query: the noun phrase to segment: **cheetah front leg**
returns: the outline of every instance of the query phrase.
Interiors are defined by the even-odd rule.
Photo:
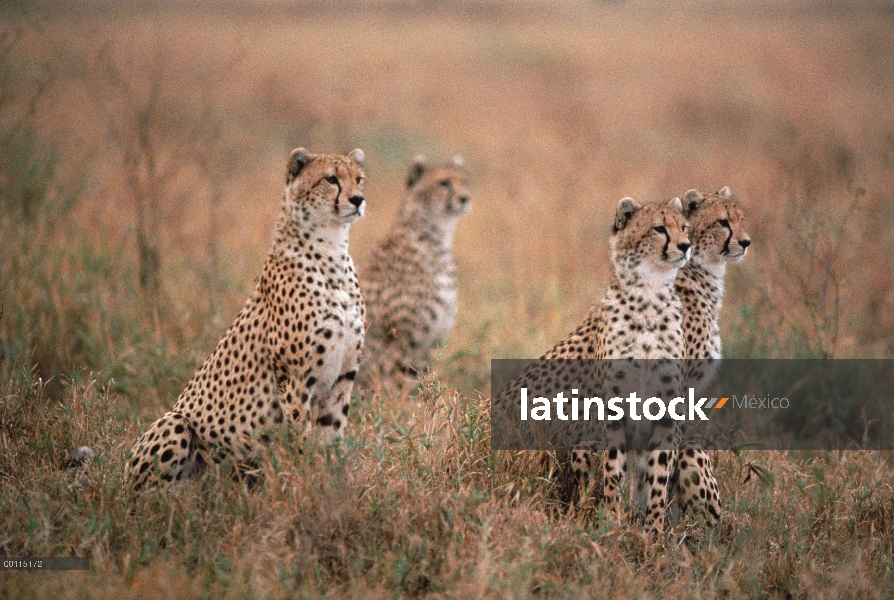
[[[342,438],[347,425],[347,416],[349,411],[354,382],[356,378],[363,346],[364,331],[362,319],[358,319],[354,327],[350,329],[350,333],[343,338],[344,351],[332,357],[338,367],[338,375],[328,394],[320,399],[315,412],[316,416],[315,425],[323,430],[324,439]]]
[[[599,467],[599,458],[598,449],[602,442],[596,441],[579,443],[571,452],[571,470],[580,490],[581,498],[582,502],[593,484],[594,471]]]
[[[684,514],[691,508],[697,514],[702,514],[708,526],[715,526],[720,520],[721,503],[718,486],[713,470],[713,466],[709,456],[701,446],[692,442],[687,442],[680,450],[677,467],[674,471],[672,494],[679,503]]]
[[[603,494],[608,515],[620,523],[623,517],[622,504],[622,488],[627,468],[626,436],[622,422],[615,421],[607,424],[605,428],[606,452],[603,461],[604,489]]]
[[[353,383],[357,373],[356,368],[344,372],[335,378],[335,382],[328,391],[325,382],[321,382],[313,375],[305,379],[290,378],[282,384],[283,401],[282,406],[285,417],[293,423],[302,436],[308,436],[314,427],[321,429],[324,441],[342,436],[346,425]]]
[[[576,480],[583,500],[586,494],[592,491],[593,484],[601,481],[602,464],[600,451],[603,447],[603,442],[606,438],[604,425],[588,424],[576,432],[578,441],[570,453],[571,462],[570,467],[573,476]],[[570,367],[571,373],[567,374],[571,380],[577,379],[576,364]],[[563,370],[569,365],[562,365]],[[565,372],[560,376],[565,378]]]
[[[677,454],[676,450],[656,450],[649,451],[648,460],[648,507],[645,524],[646,530],[651,533],[661,533],[664,529],[664,518],[669,497],[669,482]]]
[[[419,307],[412,305],[406,306],[400,305],[394,309],[399,313],[379,325],[379,336],[370,336],[370,340],[375,347],[364,347],[364,354],[367,364],[375,365],[379,379],[384,384],[386,391],[399,393],[410,392],[418,382],[420,364],[424,359],[423,352],[427,352],[429,346],[422,333],[429,328],[418,313]]]
[[[306,379],[300,379],[297,375],[289,377],[280,385],[282,397],[281,406],[285,420],[291,423],[303,438],[309,433],[310,425],[310,407],[312,400],[312,387],[315,381],[313,377]]]
[[[322,428],[324,435],[327,439],[339,438],[343,437],[347,422],[347,416],[349,411],[353,384],[357,373],[356,368],[340,374],[328,397],[321,403],[315,423],[318,427]]]
[[[302,355],[300,346],[297,354],[292,352],[297,345],[285,346],[278,354],[282,356],[277,368],[280,389],[282,396],[282,408],[285,418],[293,423],[302,436],[307,436],[314,427],[320,427],[327,438],[340,436],[346,420],[347,409],[343,407],[350,399],[359,351],[348,353],[345,348],[344,336],[332,333],[339,330],[337,319],[332,319],[324,322],[315,330],[311,341],[305,343]],[[349,371],[344,368],[346,362],[353,366]],[[346,360],[346,356],[353,360]]]
[[[678,446],[679,428],[668,420],[659,421],[652,434],[649,444],[651,449],[648,454],[647,474],[648,488],[647,510],[645,524],[646,530],[652,533],[661,533],[664,529],[664,518],[670,496],[670,479],[674,470],[677,453],[676,449],[667,449],[667,445]]]

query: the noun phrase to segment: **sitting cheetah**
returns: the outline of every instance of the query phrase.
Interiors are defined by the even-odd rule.
[[[434,346],[446,339],[452,329],[457,311],[457,299],[453,242],[454,232],[459,218],[470,211],[468,187],[461,157],[456,157],[450,165],[429,166],[423,157],[417,157],[410,168],[407,179],[407,191],[395,222],[388,233],[373,250],[361,277],[368,310],[366,346],[360,375],[363,383],[368,384],[377,377],[386,385],[395,384],[399,389],[416,380],[414,376],[422,369]]]
[[[619,201],[610,244],[613,270],[610,285],[601,302],[594,307],[583,324],[541,358],[546,359],[678,359],[683,347],[682,328],[682,304],[673,291],[675,277],[688,258],[691,245],[687,237],[688,228],[679,198],[660,204],[641,204],[630,197]],[[659,421],[641,421],[637,431],[633,431],[633,421],[610,421],[605,427],[605,446],[608,450],[603,466],[605,479],[605,498],[610,509],[617,514],[620,510],[620,494],[630,455],[635,477],[637,506],[646,511],[646,529],[656,532],[663,531],[664,515],[668,500],[668,481],[673,469],[682,434],[674,421],[667,418]],[[556,365],[547,360],[540,360],[529,367],[507,389],[517,389],[527,385],[532,396],[555,376]],[[676,364],[676,374],[664,379],[665,389],[648,391],[660,397],[676,397],[681,389],[680,364],[669,360],[665,365],[671,372]],[[626,441],[632,436],[643,436],[655,450],[627,452]],[[580,473],[589,465],[589,450],[575,451],[572,469]],[[514,401],[504,395],[498,399],[498,406]],[[613,368],[609,376],[620,379],[622,375]]]
[[[705,194],[694,189],[685,193],[683,201],[683,212],[691,224],[690,238],[693,244],[691,260],[679,271],[674,288],[683,303],[683,325],[685,366],[684,383],[686,387],[704,388],[713,377],[716,365],[711,361],[721,358],[721,341],[718,322],[723,292],[723,282],[727,263],[741,261],[752,241],[744,228],[744,218],[741,208],[733,199],[729,187],[723,187],[718,192]],[[692,507],[703,513],[708,523],[717,522],[721,505],[717,485],[710,459],[705,451],[695,444],[686,444],[682,449],[678,467],[674,474],[672,492],[684,510]]]
[[[303,434],[314,424],[330,436],[341,436],[346,424],[351,392],[363,343],[365,310],[348,247],[349,226],[364,214],[362,151],[356,149],[347,155],[312,154],[300,147],[290,154],[281,211],[272,246],[256,286],[235,321],[183,391],[172,410],[155,422],[137,441],[125,469],[134,490],[149,484],[194,476],[207,461],[230,457],[239,462],[249,459],[257,439],[266,440],[265,430],[285,419],[300,425]]]
[[[744,228],[744,216],[740,206],[733,200],[729,187],[723,187],[718,192],[705,194],[694,189],[686,192],[683,203],[684,213],[691,223],[692,259],[678,274],[674,288],[684,304],[684,317],[683,324],[685,347],[685,359],[705,359],[691,362],[691,369],[687,374],[687,381],[694,386],[708,384],[713,372],[704,373],[703,368],[710,368],[710,359],[720,359],[722,352],[718,321],[721,306],[726,265],[741,261],[752,242]]]

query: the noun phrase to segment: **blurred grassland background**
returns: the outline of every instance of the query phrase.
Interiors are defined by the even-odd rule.
[[[888,2],[686,2],[516,2],[5,4],[0,11],[0,409],[0,555],[92,555],[90,574],[4,574],[0,591],[25,595],[258,597],[435,595],[454,596],[655,595],[809,597],[818,593],[888,596],[894,589],[891,561],[894,496],[889,456],[877,453],[725,453],[717,458],[728,518],[719,530],[696,537],[684,522],[657,546],[644,543],[635,526],[611,529],[592,507],[570,509],[553,502],[549,480],[512,472],[488,447],[486,398],[490,358],[536,357],[576,326],[606,287],[610,222],[618,198],[656,200],[728,184],[746,208],[754,252],[729,272],[722,320],[725,354],[731,357],[890,357],[894,351],[894,76],[894,7]],[[343,448],[271,450],[270,479],[254,494],[212,477],[201,494],[147,494],[129,511],[118,483],[123,456],[142,429],[168,407],[237,313],[261,268],[278,211],[288,151],[299,145],[316,152],[366,151],[368,211],[351,231],[351,251],[359,267],[396,212],[408,163],[419,152],[438,162],[463,153],[471,180],[473,212],[459,224],[456,241],[461,303],[457,327],[415,400],[360,396]],[[90,472],[63,476],[58,467],[75,447],[87,444],[100,455]]]

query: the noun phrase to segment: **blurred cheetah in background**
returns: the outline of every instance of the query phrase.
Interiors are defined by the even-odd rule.
[[[404,389],[415,383],[417,374],[422,370],[435,345],[444,341],[452,330],[457,312],[457,298],[453,240],[457,221],[470,210],[469,190],[461,156],[456,157],[451,164],[440,166],[428,165],[423,157],[416,157],[408,172],[406,193],[396,219],[389,232],[374,248],[361,275],[363,293],[368,308],[366,345],[360,374],[362,383],[367,386],[377,380],[384,385]]]
[[[204,464],[229,457],[237,461],[237,472],[247,470],[241,461],[249,460],[257,440],[266,441],[266,430],[285,419],[298,425],[304,434],[314,426],[330,436],[340,436],[346,425],[351,393],[364,338],[364,305],[348,248],[349,227],[364,214],[362,151],[356,149],[347,155],[312,154],[300,147],[290,154],[281,212],[271,248],[256,286],[235,321],[180,395],[172,411],[159,418],[137,441],[126,466],[126,474],[134,490],[161,481],[178,480],[196,475]]]
[[[676,359],[683,353],[682,304],[673,290],[675,277],[689,256],[690,243],[679,197],[667,203],[643,205],[631,198],[623,198],[618,205],[610,244],[613,269],[609,287],[600,303],[593,308],[584,323],[547,353],[541,359]],[[603,463],[606,504],[616,515],[621,512],[620,495],[627,473],[635,487],[635,504],[646,513],[646,528],[650,531],[663,532],[670,478],[682,438],[677,423],[668,417],[658,421],[609,421],[604,423],[604,440],[589,446],[608,448]],[[532,397],[549,389],[561,367],[551,360],[539,360],[522,373],[507,389],[515,390],[526,385]],[[659,363],[669,370],[662,389],[647,390],[642,393],[666,398],[678,396],[682,381],[678,361]],[[597,380],[608,377],[603,385],[610,395],[612,379],[621,380],[626,363],[598,363],[610,373],[596,375]],[[585,477],[590,467],[590,450],[575,450],[571,469]],[[646,445],[657,449],[647,451],[627,451],[628,442],[635,441],[640,448]],[[498,407],[519,401],[504,395],[497,399]]]
[[[690,237],[693,244],[692,255],[687,265],[679,271],[674,288],[684,305],[683,324],[685,370],[684,387],[706,388],[713,378],[716,365],[713,361],[722,357],[719,317],[722,299],[726,264],[741,261],[752,241],[744,228],[744,216],[740,206],[733,200],[729,187],[723,187],[715,193],[702,193],[695,189],[687,191],[683,199],[683,212],[691,224]],[[686,444],[681,450],[679,465],[674,474],[673,493],[684,510],[694,507],[696,511],[702,512],[709,523],[719,520],[721,503],[711,461],[706,452],[696,444]],[[694,485],[697,490],[705,489],[705,496],[689,494]]]

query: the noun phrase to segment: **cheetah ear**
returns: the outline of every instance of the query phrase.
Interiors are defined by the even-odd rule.
[[[625,197],[620,200],[617,207],[616,216],[613,228],[613,233],[616,233],[624,228],[633,214],[642,209],[642,205],[631,197]]]
[[[701,192],[696,189],[691,189],[684,194],[684,198],[682,203],[683,207],[682,214],[688,219],[691,215],[705,199],[705,197]]]
[[[426,158],[421,155],[417,155],[413,160],[407,175],[407,188],[412,188],[419,180],[422,176],[426,168]]]
[[[681,200],[679,197],[674,197],[667,203],[670,205],[674,207],[677,211],[681,213],[683,212],[683,208]]]
[[[288,163],[286,179],[286,185],[290,184],[307,165],[313,160],[313,156],[305,148],[297,148],[291,152]]]
[[[358,164],[362,164],[365,157],[364,152],[360,149],[354,149],[347,155],[351,158]]]
[[[457,168],[463,168],[465,165],[465,161],[462,155],[455,155],[452,159],[452,165]]]
[[[732,194],[730,188],[727,186],[723,186],[717,193],[721,196],[727,199],[731,199],[732,198]]]

